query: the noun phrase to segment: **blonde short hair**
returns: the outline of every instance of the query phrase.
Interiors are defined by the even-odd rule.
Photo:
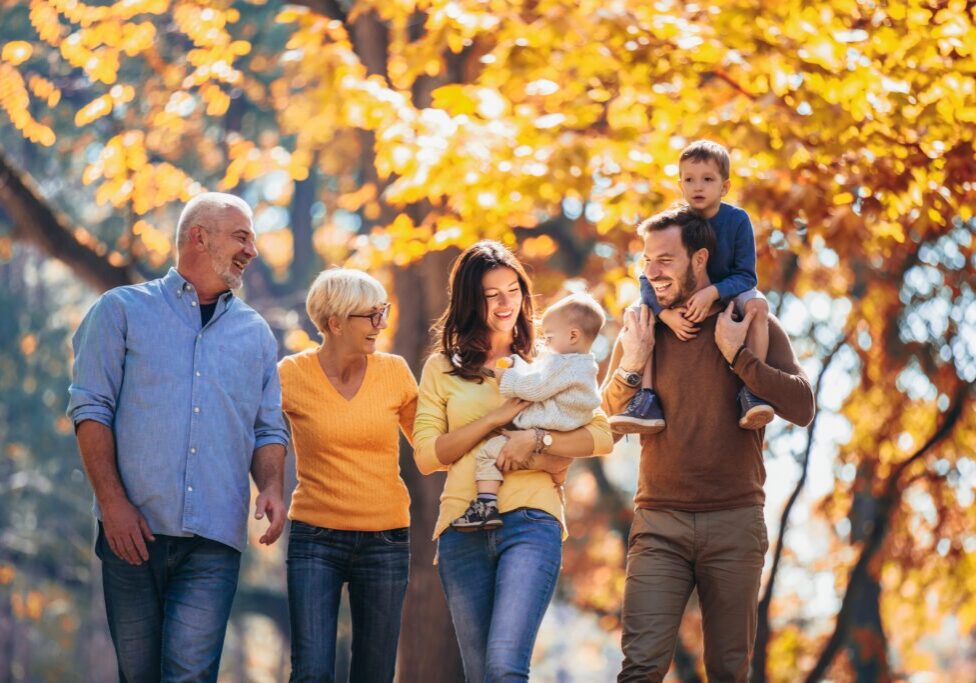
[[[306,300],[306,310],[310,319],[322,335],[327,331],[329,318],[333,316],[346,319],[350,314],[365,312],[387,301],[387,293],[381,283],[365,272],[353,269],[335,267],[321,272],[309,288]]]
[[[577,293],[565,297],[548,307],[544,313],[543,318],[550,315],[563,315],[570,325],[579,329],[588,342],[592,342],[596,338],[606,321],[606,317],[602,308],[591,295],[584,293]]]

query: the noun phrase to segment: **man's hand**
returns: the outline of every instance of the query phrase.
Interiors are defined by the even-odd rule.
[[[261,521],[266,515],[269,521],[269,526],[265,534],[260,537],[259,542],[266,545],[272,545],[280,536],[284,527],[286,516],[285,506],[279,493],[272,487],[260,493],[256,500],[254,518]]]
[[[665,309],[660,312],[659,317],[675,334],[680,341],[688,341],[696,337],[700,329],[693,323],[685,317],[685,308],[679,309]]]
[[[536,440],[534,430],[502,430],[502,434],[508,438],[496,461],[496,467],[503,472],[509,472],[528,468],[532,459]]]
[[[101,506],[103,530],[110,547],[114,554],[130,564],[137,566],[148,560],[149,556],[146,541],[153,542],[155,538],[146,521],[137,508],[125,498],[114,503]]]
[[[624,310],[624,323],[619,336],[622,352],[619,367],[632,371],[639,371],[644,368],[653,350],[654,344],[654,315],[647,305],[641,304],[638,312],[631,308]]]
[[[726,309],[718,316],[715,331],[715,342],[723,356],[731,363],[739,349],[746,341],[747,333],[754,314],[751,310],[746,312],[744,319],[739,322],[734,321],[732,315],[735,306],[731,301]]]
[[[696,292],[685,302],[685,317],[691,322],[696,324],[702,322],[706,317],[713,304],[719,299],[719,294],[717,289],[713,284]]]

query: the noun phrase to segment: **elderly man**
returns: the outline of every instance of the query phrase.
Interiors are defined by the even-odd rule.
[[[693,589],[697,587],[703,618],[705,667],[710,681],[746,681],[755,637],[758,588],[768,542],[763,514],[765,472],[762,457],[763,432],[739,428],[735,399],[742,385],[768,401],[780,416],[801,426],[811,422],[815,406],[809,381],[799,365],[785,333],[774,317],[769,320],[770,345],[766,362],[759,361],[744,344],[751,315],[740,322],[733,321],[731,304],[723,311],[716,303],[692,340],[680,341],[665,325],[656,326],[647,306],[625,312],[625,323],[614,348],[603,389],[604,411],[619,414],[641,385],[641,370],[653,352],[654,385],[670,419],[664,432],[643,436],[638,482],[626,571],[626,584],[622,615],[624,664],[617,681],[661,681],[668,671],[682,614]],[[638,231],[644,242],[644,271],[662,306],[679,308],[695,291],[711,285],[705,268],[716,241],[706,220],[686,206],[661,213],[643,222]]]
[[[95,493],[94,512],[99,521],[95,553],[100,557],[107,615],[122,681],[215,681],[246,536],[250,472],[259,490],[254,517],[271,522],[260,542],[273,544],[284,528],[283,471],[287,434],[281,413],[276,342],[266,322],[230,290],[240,287],[243,271],[256,255],[251,208],[239,198],[221,193],[206,193],[193,198],[182,211],[177,230],[178,265],[158,280],[108,291],[91,308],[73,338],[75,358],[68,412],[74,423],[82,461]]]

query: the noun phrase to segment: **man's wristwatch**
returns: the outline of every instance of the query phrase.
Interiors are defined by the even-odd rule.
[[[534,428],[536,441],[533,450],[533,454],[542,454],[553,444],[553,438],[551,433],[546,430],[539,428]]]
[[[615,375],[619,377],[626,384],[631,387],[636,387],[640,385],[642,378],[641,374],[639,373],[627,370],[619,366],[615,371]]]

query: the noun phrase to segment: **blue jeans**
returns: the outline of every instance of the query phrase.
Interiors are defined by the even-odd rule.
[[[352,651],[350,679],[353,683],[389,683],[394,678],[402,608],[409,576],[409,530],[404,528],[375,532],[347,531],[316,527],[296,520],[291,523],[287,563],[288,594],[292,637],[292,681],[334,681],[338,614],[342,585],[348,582],[352,623]]]
[[[446,595],[460,649],[467,683],[527,681],[532,651],[537,633],[546,609],[554,593],[561,562],[561,525],[552,515],[536,509],[523,508],[502,514],[503,525],[495,530],[464,533],[449,529],[438,538],[439,572]]]
[[[113,554],[100,523],[95,550],[101,561],[107,618],[118,661],[119,679],[124,682],[179,681],[216,681],[226,628],[238,580],[241,553],[221,543],[200,537],[176,537],[157,534],[155,542],[147,542],[149,560],[135,567]]]

